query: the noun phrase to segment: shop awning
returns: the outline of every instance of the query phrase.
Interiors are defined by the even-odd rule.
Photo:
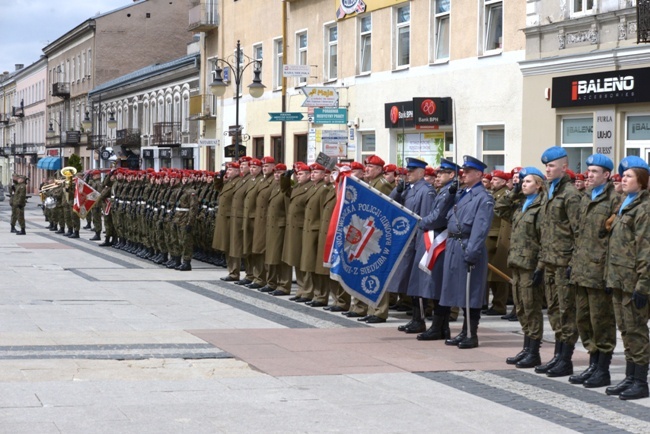
[[[61,161],[60,157],[45,157],[38,161],[37,166],[37,168],[45,170],[60,170],[61,168]]]

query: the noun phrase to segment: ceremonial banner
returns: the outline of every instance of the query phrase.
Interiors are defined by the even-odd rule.
[[[88,213],[96,203],[101,193],[99,193],[83,180],[79,178],[75,178],[75,184],[76,184],[74,196],[73,210],[81,219],[85,219]]]
[[[330,267],[330,277],[338,282],[355,297],[372,306],[377,306],[408,245],[415,233],[419,219],[417,215],[393,201],[389,198],[364,184],[354,177],[348,176],[341,182],[337,203],[330,228],[334,228],[330,251],[325,252],[325,264]]]
[[[419,263],[419,268],[428,274],[431,274],[434,267],[435,263],[439,256],[444,250],[446,246],[446,242],[448,235],[447,228],[434,238],[434,231],[427,231],[423,234],[426,250]]]

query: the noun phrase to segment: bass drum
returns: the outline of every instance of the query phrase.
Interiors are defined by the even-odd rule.
[[[52,197],[47,197],[44,202],[44,204],[45,208],[50,209],[52,209],[56,207],[56,200]]]

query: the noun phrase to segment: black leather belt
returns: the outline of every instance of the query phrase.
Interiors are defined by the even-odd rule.
[[[448,234],[448,238],[454,239],[461,240],[465,238],[462,233],[453,233],[449,232]]]

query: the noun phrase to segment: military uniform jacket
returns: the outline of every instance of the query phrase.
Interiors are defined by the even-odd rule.
[[[434,231],[434,236],[438,235],[447,228],[447,216],[449,211],[454,204],[455,200],[455,195],[450,194],[449,190],[451,182],[442,187],[433,201],[430,212],[424,216],[419,225],[423,231]],[[429,285],[422,289],[422,297],[439,301],[441,292],[444,266],[445,251],[443,250],[439,255],[434,266],[429,281]],[[420,259],[416,257],[418,264]]]
[[[289,205],[290,196],[292,192],[290,177],[281,176],[279,182],[272,182],[267,211],[265,231],[265,242],[266,246],[265,257],[265,264],[272,265],[279,265],[282,261],[285,232],[287,221],[287,212]]]
[[[313,187],[313,182],[307,182],[303,184],[296,184],[292,191],[287,212],[287,222],[282,260],[289,265],[299,269],[300,265],[302,245],[302,236],[304,221],[305,208],[308,197],[308,191]]]
[[[510,247],[511,225],[509,219],[500,219],[497,214],[493,219],[487,242],[488,252],[490,263],[501,271],[509,275],[511,274],[508,268],[508,254]],[[510,191],[505,186],[493,193],[495,204],[502,197]],[[493,282],[505,282],[505,279],[488,270],[488,281]]]
[[[466,287],[468,268],[468,264],[474,264],[471,274],[470,287],[470,308],[480,308],[484,305],[485,296],[488,258],[487,254],[486,241],[494,214],[494,200],[480,182],[468,191],[462,190],[457,192],[456,203],[448,213],[448,230],[449,236],[446,243],[443,282],[440,304],[444,306],[466,306]]]
[[[569,176],[565,175],[559,182],[550,199],[546,195],[542,203],[543,212],[542,229],[542,249],[541,258],[543,263],[559,266],[568,266],[575,247],[575,241],[578,235],[580,215],[580,203],[582,196],[571,182]]]
[[[188,226],[193,226],[196,220],[196,216],[198,211],[198,197],[196,191],[191,185],[186,184],[179,193],[179,196],[175,202],[173,222],[179,229],[183,230]]]
[[[266,223],[270,197],[272,190],[274,178],[273,173],[258,181],[254,218],[252,242],[252,254],[264,254],[266,250],[266,238],[265,234],[266,230]]]
[[[411,241],[401,260],[393,277],[390,282],[388,287],[390,291],[412,295],[420,294],[423,290],[420,286],[425,285],[430,285],[430,276],[419,269],[418,264],[425,249],[424,245],[423,230],[418,228],[414,237]],[[391,192],[390,197],[419,216],[423,216],[428,215],[431,211],[436,194],[435,189],[427,182],[422,179],[413,184],[407,185],[405,190],[399,194],[396,189]],[[418,258],[417,254],[418,250],[422,252]],[[428,288],[424,291],[429,292]]]
[[[252,177],[249,173],[242,177],[239,183],[235,188],[232,198],[230,225],[230,237],[228,254],[233,257],[242,258],[244,251],[244,239],[243,235],[244,231],[244,202],[248,186],[252,185],[250,184]]]
[[[635,290],[646,295],[650,293],[650,221],[648,205],[649,197],[648,191],[641,191],[633,201],[624,208],[621,214],[616,216],[612,224],[606,263],[606,286],[608,287],[620,289],[627,293],[631,293]]]
[[[16,185],[16,187],[13,199],[13,205],[19,207],[24,207],[26,203],[26,184],[24,183],[20,183]]]
[[[580,206],[580,231],[576,243],[576,247],[570,263],[572,267],[571,278],[572,283],[589,288],[604,289],[605,269],[605,264],[609,241],[609,234],[605,226],[607,219],[616,212],[620,204],[620,197],[615,193],[613,184],[608,182],[603,191],[592,201],[590,188],[587,196],[583,195]]]
[[[230,180],[224,183],[221,178],[214,178],[215,186],[219,192],[219,204],[215,221],[215,225],[212,245],[215,250],[221,251],[227,254],[229,250],[230,238],[230,225],[232,198],[237,186],[242,178],[238,177]]]
[[[368,182],[371,187],[377,190],[386,195],[390,195],[394,188],[394,186],[387,181],[384,177],[380,175],[376,178]]]
[[[318,246],[318,242],[321,225],[321,221],[323,205],[326,196],[328,192],[328,186],[322,180],[312,184],[311,188],[308,192],[305,207],[305,215],[303,227],[301,256],[300,259],[300,270],[307,272],[316,272],[317,261],[322,263],[323,252],[317,252]]]
[[[510,192],[503,195],[496,201],[494,210],[496,215],[503,220],[510,221],[512,226],[512,234],[510,242],[510,250],[508,256],[508,267],[532,270],[543,268],[540,261],[541,241],[541,221],[542,217],[541,208],[544,192],[540,192],[523,213],[522,207],[526,197],[521,193],[517,194]]]
[[[255,211],[258,186],[263,179],[263,174],[258,174],[255,178],[251,177],[247,183],[246,187],[246,191],[244,199],[243,216],[243,254],[248,255],[252,253],[252,248],[254,232]]]

